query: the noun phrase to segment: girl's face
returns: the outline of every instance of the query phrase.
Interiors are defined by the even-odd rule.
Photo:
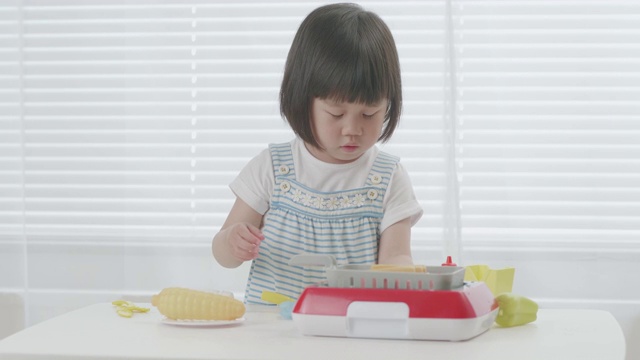
[[[315,98],[312,105],[312,124],[316,140],[323,149],[319,149],[311,146],[307,147],[311,154],[320,160],[329,163],[341,164],[355,161],[370,148],[376,144],[382,132],[388,101],[384,99],[376,104],[370,105],[358,103],[341,103],[328,99]]]

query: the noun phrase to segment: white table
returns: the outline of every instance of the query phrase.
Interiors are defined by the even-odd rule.
[[[171,326],[161,322],[162,316],[154,309],[148,314],[136,314],[131,318],[118,317],[110,303],[101,303],[77,310],[35,325],[0,341],[0,359],[66,360],[75,359],[233,359],[288,360],[297,359],[320,360],[345,359],[483,359],[492,360],[563,359],[592,359],[623,360],[625,356],[625,341],[621,328],[610,313],[598,310],[539,310],[537,321],[520,327],[508,328],[495,327],[471,340],[460,342],[363,339],[302,336],[292,321],[281,319],[278,313],[251,308],[242,323],[233,326],[204,328]]]

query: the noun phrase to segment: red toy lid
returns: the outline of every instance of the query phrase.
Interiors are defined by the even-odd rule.
[[[498,305],[490,291],[484,283],[471,283],[459,289],[453,290],[407,290],[389,289],[357,288],[310,287],[305,289],[297,302],[293,312],[297,314],[316,315],[346,316],[350,304],[355,301],[362,302],[402,302],[409,305],[409,318],[451,318],[456,319],[475,318],[496,309]]]

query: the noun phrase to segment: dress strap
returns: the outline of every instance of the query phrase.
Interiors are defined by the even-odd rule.
[[[288,179],[290,180],[295,179],[295,171],[292,152],[290,143],[281,143],[279,144],[269,144],[276,186],[278,186],[283,180]]]
[[[400,159],[399,157],[380,151],[377,156],[370,171],[365,183],[365,187],[372,188],[376,191],[376,196],[384,197],[392,176]]]

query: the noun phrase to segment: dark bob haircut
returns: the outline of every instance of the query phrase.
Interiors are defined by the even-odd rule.
[[[385,125],[379,141],[385,142],[389,140],[398,124],[402,106],[402,96],[399,60],[394,40],[389,28],[379,16],[355,4],[332,4],[317,8],[304,19],[295,36],[287,58],[280,93],[280,111],[298,137],[314,147],[320,147],[314,135],[311,120],[311,109],[314,98],[329,99],[341,102],[362,103],[370,105],[385,99],[389,101],[384,120]]]

